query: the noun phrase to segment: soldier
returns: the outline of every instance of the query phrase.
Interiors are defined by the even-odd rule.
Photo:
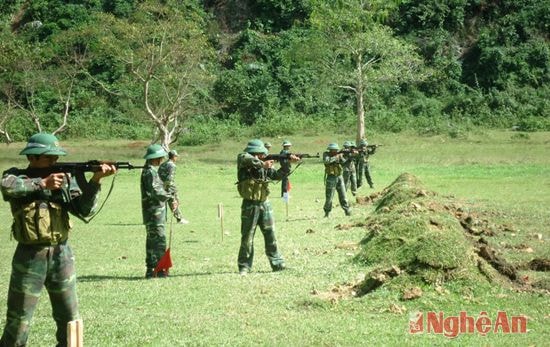
[[[359,143],[359,154],[357,158],[357,175],[358,179],[357,184],[359,188],[362,184],[363,173],[368,183],[371,188],[375,188],[374,187],[370,172],[369,161],[368,163],[369,156],[375,153],[376,147],[368,147],[368,143],[365,139],[361,139]]]
[[[101,164],[88,182],[82,171],[74,176],[64,173],[40,173],[40,169],[46,170],[57,162],[59,156],[66,156],[66,151],[59,146],[58,140],[53,134],[39,133],[30,137],[26,146],[19,154],[27,156],[29,172],[22,174],[15,168],[4,171],[2,179],[1,190],[4,200],[9,202],[13,217],[12,236],[18,242],[12,261],[12,270],[8,292],[6,324],[0,342],[0,346],[25,346],[28,338],[30,323],[42,289],[45,286],[50,298],[53,316],[57,327],[56,337],[58,346],[67,346],[67,323],[79,318],[76,288],[76,278],[73,255],[68,239],[73,224],[69,221],[69,213],[82,218],[92,215],[95,210],[102,178],[116,173],[115,166]]]
[[[345,161],[343,154],[338,152],[340,147],[335,143],[330,143],[327,148],[327,151],[323,153],[323,159],[325,167],[325,179],[326,199],[324,207],[325,217],[328,217],[332,209],[332,201],[335,189],[337,191],[340,205],[344,210],[347,216],[351,216],[351,210],[346,197],[346,192],[342,175],[343,170],[342,166]]]
[[[158,172],[159,178],[163,181],[164,185],[164,189],[175,197],[168,200],[168,205],[169,205],[174,216],[179,224],[188,224],[188,221],[183,217],[179,208],[179,198],[177,194],[177,188],[175,184],[176,164],[178,158],[178,154],[176,150],[170,150],[168,153],[168,160],[167,160],[159,166]]]
[[[157,144],[148,146],[144,158],[146,162],[141,175],[141,192],[143,223],[145,224],[147,233],[146,242],[146,278],[159,277],[167,277],[169,273],[162,271],[155,275],[154,270],[158,262],[164,254],[166,249],[166,237],[165,233],[166,215],[166,204],[170,199],[174,199],[174,195],[164,189],[164,185],[158,174],[157,169],[167,154],[163,147]]]
[[[291,170],[291,165],[290,160],[286,159],[281,159],[280,162],[281,169],[283,170],[284,174],[284,175],[281,181],[281,197],[283,197],[285,192],[286,193],[287,193],[289,189],[290,182],[288,176],[290,174]],[[285,140],[282,144],[283,149],[280,152],[281,155],[286,155],[290,154],[290,148],[292,145],[291,141]]]
[[[264,238],[265,251],[273,271],[280,271],[285,269],[285,262],[278,249],[274,226],[273,211],[270,201],[268,200],[269,190],[268,186],[271,180],[279,180],[284,176],[283,171],[273,169],[273,160],[261,161],[268,153],[261,140],[256,139],[249,142],[243,153],[239,154],[237,158],[238,178],[238,191],[243,200],[241,207],[241,242],[238,257],[238,267],[240,276],[248,274],[252,270],[254,251],[254,238],[256,227],[259,226]],[[300,159],[295,156],[291,156],[290,160],[294,162]]]
[[[265,142],[264,145],[265,149],[266,148],[268,152],[271,150],[272,146],[273,145],[269,142]]]
[[[345,161],[343,165],[343,178],[346,191],[347,193],[348,187],[351,187],[352,196],[356,196],[357,187],[357,182],[355,162],[357,157],[358,157],[358,153],[355,147],[355,142],[351,141],[345,141],[343,145],[344,149],[345,150],[343,154]]]

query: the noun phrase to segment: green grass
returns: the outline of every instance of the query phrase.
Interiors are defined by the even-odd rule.
[[[273,187],[272,194],[279,244],[289,267],[288,271],[272,274],[265,256],[261,234],[257,235],[254,272],[246,277],[237,276],[236,260],[240,239],[240,201],[234,184],[236,180],[235,158],[245,144],[227,141],[223,144],[181,149],[177,177],[184,216],[192,222],[188,226],[174,225],[172,252],[174,266],[167,280],[144,280],[145,229],[141,222],[139,187],[139,171],[121,172],[116,178],[114,190],[101,214],[87,226],[77,220],[71,243],[76,256],[80,309],[85,325],[85,343],[90,346],[267,345],[271,346],[342,345],[544,345],[550,332],[548,310],[550,299],[548,294],[520,292],[481,283],[477,286],[466,286],[455,283],[444,284],[442,295],[425,285],[423,297],[410,301],[400,301],[401,293],[386,285],[364,297],[329,300],[313,293],[330,293],[334,287],[352,282],[373,268],[352,261],[359,250],[338,246],[360,242],[368,232],[364,228],[336,229],[337,224],[351,223],[338,206],[329,220],[322,218],[324,201],[323,166],[318,160],[308,160],[291,177],[293,188],[288,220],[284,204],[278,199],[279,185]],[[498,233],[491,242],[529,245],[535,253],[526,253],[514,248],[500,247],[501,254],[516,265],[537,257],[550,258],[550,228],[546,225],[550,215],[550,133],[535,133],[526,138],[513,137],[513,133],[496,131],[469,135],[461,139],[406,135],[371,135],[368,142],[384,144],[370,160],[377,191],[388,185],[401,173],[410,172],[419,178],[427,189],[455,197],[477,212],[487,214],[495,224],[509,224],[514,231]],[[499,309],[511,315],[526,314],[530,319],[527,334],[460,335],[452,340],[436,334],[409,335],[408,330],[409,312],[434,310],[452,316],[464,311],[475,317],[484,310],[493,318]],[[71,153],[66,160],[113,159],[140,164],[146,142],[111,141],[94,144],[90,142],[72,142],[64,144]],[[0,245],[0,322],[3,326],[11,257],[16,246],[9,236],[10,214],[7,202],[0,203]],[[34,318],[29,341],[30,346],[54,345],[54,325],[47,296],[44,292]],[[296,152],[321,153],[328,142],[352,139],[327,136],[291,138]],[[24,144],[0,145],[0,169],[25,165],[25,159],[16,155]],[[361,222],[372,212],[373,206],[355,206],[351,222]],[[223,203],[225,212],[223,242],[217,212],[218,203]],[[523,272],[533,278],[549,278],[545,273]],[[283,139],[269,138],[277,151]],[[403,313],[392,313],[391,305],[404,308]],[[372,190],[362,187],[359,194],[370,194]],[[543,243],[534,237],[542,233]],[[106,179],[103,191],[110,185]]]

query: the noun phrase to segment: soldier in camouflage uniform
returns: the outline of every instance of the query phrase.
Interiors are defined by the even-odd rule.
[[[268,186],[271,180],[280,180],[283,176],[283,172],[272,168],[273,160],[261,161],[268,153],[261,140],[250,140],[243,153],[239,154],[237,158],[238,178],[238,192],[243,199],[241,209],[241,243],[238,256],[238,267],[240,275],[245,275],[252,270],[254,251],[254,238],[256,227],[259,226],[264,236],[265,251],[273,271],[279,271],[285,269],[285,262],[278,249],[274,226],[273,211],[270,201],[268,200],[269,190]],[[300,159],[292,156],[290,161],[296,161]]]
[[[357,157],[358,157],[358,153],[355,147],[355,142],[351,141],[345,141],[343,146],[345,151],[344,150],[343,156],[345,160],[343,165],[343,179],[346,192],[350,186],[351,187],[351,191],[354,196],[356,195],[357,187],[357,182],[355,162]]]
[[[179,198],[177,194],[177,188],[175,184],[176,164],[178,154],[176,150],[170,150],[168,153],[168,160],[167,160],[159,166],[158,172],[159,178],[163,181],[165,190],[170,193],[175,197],[168,200],[168,206],[170,207],[173,214],[179,224],[188,224],[188,222],[183,216],[179,208]]]
[[[100,189],[100,179],[116,173],[116,167],[102,164],[88,182],[82,172],[73,177],[64,173],[47,173],[47,168],[55,164],[59,156],[67,155],[59,145],[57,139],[53,134],[41,133],[30,137],[26,146],[19,154],[27,156],[29,163],[28,170],[23,174],[15,168],[5,171],[2,177],[1,190],[4,200],[9,202],[13,217],[12,236],[18,242],[12,262],[12,270],[8,292],[6,324],[0,342],[0,346],[24,346],[27,342],[31,320],[43,287],[48,291],[52,308],[52,314],[57,326],[56,338],[58,346],[67,346],[67,323],[79,318],[76,290],[76,278],[73,255],[67,239],[73,226],[69,219],[69,213],[82,218],[93,214]]]
[[[291,171],[291,165],[290,160],[285,158],[280,160],[280,165],[282,170],[285,175],[283,177],[281,181],[281,197],[283,197],[284,193],[288,192],[288,190],[290,182],[288,176]],[[291,141],[285,140],[282,144],[283,148],[280,152],[281,155],[287,155],[291,153],[290,148],[292,145]]]
[[[158,262],[164,254],[166,250],[166,236],[165,232],[166,218],[166,205],[169,200],[174,198],[174,195],[164,189],[164,184],[160,178],[157,169],[167,154],[163,147],[157,144],[153,144],[148,147],[144,158],[146,162],[141,175],[141,192],[143,223],[145,224],[147,233],[146,242],[146,278],[151,278],[155,276],[162,277],[167,277],[169,273],[162,271],[155,275],[154,270]]]
[[[332,201],[335,190],[337,191],[340,205],[344,210],[347,216],[351,215],[351,210],[346,197],[346,191],[342,174],[343,170],[342,166],[345,161],[343,154],[339,152],[339,147],[337,143],[332,143],[327,146],[327,151],[323,153],[323,159],[325,167],[325,180],[326,200],[324,205],[325,217],[328,217],[332,209]]]
[[[359,154],[357,157],[357,183],[358,187],[362,186],[363,173],[365,177],[370,188],[374,188],[373,182],[371,177],[370,170],[369,161],[368,163],[369,156],[375,153],[376,147],[367,147],[368,145],[367,140],[361,139],[359,143]]]

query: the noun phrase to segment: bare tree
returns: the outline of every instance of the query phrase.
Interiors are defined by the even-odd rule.
[[[195,105],[195,94],[209,84],[212,78],[205,67],[206,58],[213,54],[203,30],[195,21],[191,21],[180,12],[176,11],[166,15],[166,11],[172,11],[161,4],[143,3],[147,8],[142,10],[151,16],[137,19],[140,23],[129,23],[122,20],[114,21],[110,33],[111,52],[124,62],[134,78],[128,83],[139,83],[142,92],[140,96],[128,95],[136,104],[140,104],[154,127],[152,142],[158,142],[167,150],[184,130],[185,121],[197,111]]]

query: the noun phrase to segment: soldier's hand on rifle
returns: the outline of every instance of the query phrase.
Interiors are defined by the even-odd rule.
[[[301,160],[301,158],[293,154],[292,153],[289,157],[290,161],[292,162],[296,162]]]
[[[173,200],[171,204],[171,210],[174,211],[178,208],[179,204],[180,203],[176,200]]]
[[[97,183],[99,183],[102,178],[108,176],[115,174],[117,170],[115,166],[103,163],[98,166],[98,170],[94,172],[93,177],[92,175],[91,181],[93,181]]]
[[[263,162],[263,168],[265,169],[269,169],[273,167],[274,161],[275,160],[267,160]]]
[[[60,189],[64,181],[64,178],[65,174],[63,173],[53,173],[46,177],[46,178],[42,179],[41,186],[45,189],[51,190],[55,190]]]

